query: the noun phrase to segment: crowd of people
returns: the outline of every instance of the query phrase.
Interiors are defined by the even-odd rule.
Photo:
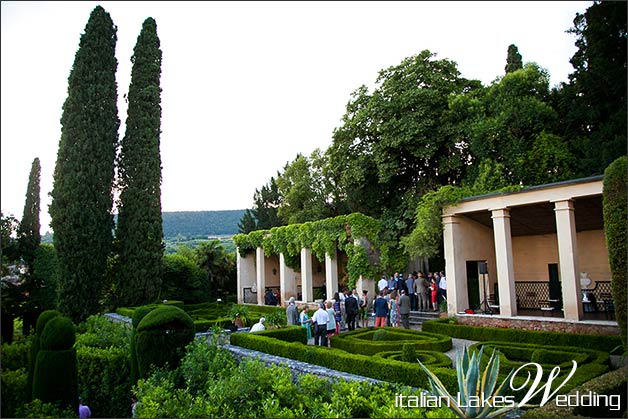
[[[355,288],[350,291],[345,288],[340,292],[336,292],[331,300],[320,303],[311,318],[308,313],[308,305],[297,306],[294,296],[289,299],[286,311],[288,325],[299,325],[306,328],[308,340],[314,338],[314,345],[328,346],[329,341],[328,337],[338,334],[341,329],[353,330],[369,326],[369,313],[375,318],[375,327],[382,327],[386,326],[410,328],[409,319],[410,311],[438,311],[438,306],[442,300],[446,300],[446,278],[443,272],[429,272],[426,276],[421,272],[413,272],[404,279],[403,274],[396,273],[389,278],[383,274],[377,285],[379,292],[372,300],[368,295],[368,290],[363,290],[361,296]]]

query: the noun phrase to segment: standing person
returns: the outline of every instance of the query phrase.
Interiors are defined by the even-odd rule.
[[[295,303],[295,299],[294,297],[290,297],[288,307],[286,308],[287,324],[290,325],[298,325],[299,323],[299,315],[298,310]]]
[[[306,328],[308,342],[312,337],[312,332],[311,327],[312,321],[309,317],[307,313],[307,307],[308,306],[304,305],[301,310],[300,317],[300,323],[302,327]]]
[[[330,338],[337,334],[337,329],[335,317],[335,313],[332,307],[332,302],[327,300],[326,305],[326,310],[328,314],[328,320],[326,329],[327,335],[327,341],[329,344],[330,347]]]
[[[381,292],[387,287],[388,283],[387,278],[386,280],[386,275],[382,275],[381,278],[378,283],[378,288],[379,292]]]
[[[340,297],[341,315],[342,324],[346,327],[347,325],[347,318],[346,311],[345,302],[347,295],[347,289],[343,289],[340,294],[339,297]]]
[[[410,300],[410,308],[411,310],[415,310],[417,309],[416,302],[416,288],[415,279],[417,274],[416,271],[411,274],[410,274],[406,280],[406,284],[407,294]]]
[[[418,272],[418,276],[416,281],[417,303],[418,309],[421,311],[425,311],[429,305],[427,297],[427,291],[428,291],[425,279],[422,272]]]
[[[340,325],[342,318],[341,307],[339,293],[337,292],[334,294],[333,307],[335,315],[336,325],[336,334],[338,334],[340,330]]]
[[[411,304],[409,296],[405,292],[405,290],[401,290],[401,295],[399,299],[399,312],[401,320],[401,324],[403,328],[408,329],[410,328],[409,319]]]
[[[92,414],[90,408],[86,405],[84,403],[83,398],[79,396],[78,401],[78,410],[79,418],[90,418]]]
[[[373,306],[376,317],[376,322],[375,327],[384,327],[386,324],[386,320],[388,317],[388,304],[384,296],[384,291],[381,291],[373,303]]]
[[[431,300],[433,308],[433,311],[438,311],[438,304],[437,300],[438,294],[438,285],[435,278],[433,277],[432,276],[429,288],[431,293]]]
[[[353,295],[350,295],[345,298],[345,308],[347,315],[347,326],[349,331],[355,330],[355,325],[356,327],[355,321],[358,314],[358,302]]]
[[[320,344],[320,346],[327,346],[327,325],[329,318],[327,311],[326,311],[324,303],[320,303],[319,307],[312,317],[312,320],[315,326],[314,329],[314,345],[317,346]]]
[[[395,327],[399,327],[399,320],[398,299],[398,295],[396,290],[393,290],[390,295],[389,306],[389,312],[390,326]]]
[[[131,414],[132,418],[137,418],[137,405],[138,401],[136,396],[134,393],[131,397]]]
[[[368,295],[368,290],[363,290],[363,294],[360,298],[359,304],[359,308],[358,321],[361,321],[362,325],[365,329],[368,325],[368,298],[367,293]]]
[[[444,274],[441,270],[440,275],[439,287],[441,295],[441,302],[444,298],[445,301],[447,298],[447,289],[446,278]]]

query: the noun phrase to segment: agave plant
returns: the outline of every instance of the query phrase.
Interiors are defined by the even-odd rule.
[[[458,382],[458,397],[452,396],[439,379],[418,360],[419,364],[427,375],[431,389],[428,393],[442,400],[443,397],[448,399],[447,405],[459,418],[488,418],[497,417],[519,408],[515,403],[504,404],[503,392],[514,371],[510,372],[499,387],[495,390],[499,372],[499,358],[500,352],[494,349],[485,370],[481,373],[480,366],[483,353],[483,347],[479,352],[474,352],[470,359],[467,347],[462,351],[458,351],[456,355],[456,367]]]

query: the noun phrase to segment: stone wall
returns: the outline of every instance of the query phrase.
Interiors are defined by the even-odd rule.
[[[464,325],[501,328],[522,329],[536,331],[547,331],[568,333],[587,334],[619,335],[619,329],[616,323],[608,321],[596,321],[576,322],[566,321],[562,319],[551,319],[510,318],[502,318],[493,316],[475,315],[456,315],[457,322]]]

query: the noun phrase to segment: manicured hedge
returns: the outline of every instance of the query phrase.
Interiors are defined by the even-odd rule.
[[[27,386],[28,392],[27,396],[29,401],[31,401],[33,381],[37,356],[40,349],[40,337],[47,323],[54,318],[62,314],[56,310],[44,310],[39,316],[36,323],[35,331],[35,335],[31,344],[27,380]]]
[[[175,369],[179,364],[180,360],[183,355],[185,346],[193,340],[195,335],[193,321],[190,316],[181,309],[175,306],[162,305],[149,312],[138,324],[135,335],[139,377],[143,378],[148,376],[151,366],[163,367],[167,362],[170,368]]]
[[[278,329],[266,330],[257,333],[257,335],[262,336],[278,339],[282,341],[289,342],[299,342],[307,346],[307,333],[305,328],[298,326],[289,326],[287,327]],[[242,334],[234,334],[231,336],[238,336]]]
[[[29,364],[29,355],[31,348],[31,342],[29,339],[28,341],[8,343],[4,343],[1,348],[0,365],[3,371],[8,370],[17,370],[21,368],[27,369]]]
[[[6,369],[4,365],[2,365],[2,370],[0,386],[1,392],[0,417],[6,418],[21,417],[17,412],[20,407],[22,407],[27,401],[27,372],[25,368],[21,368],[16,370],[12,370]]]
[[[78,382],[79,394],[85,397],[94,417],[124,418],[130,415],[130,404],[129,400],[132,387],[130,372],[131,372],[130,354],[126,349],[113,347],[107,349],[91,347],[77,347],[78,369]]]
[[[388,351],[401,351],[404,344],[413,344],[416,350],[446,352],[452,348],[452,342],[450,337],[440,334],[414,331],[400,328],[388,327],[384,328],[363,328],[337,335],[331,339],[331,346],[354,354],[371,355],[381,352]],[[378,334],[385,334],[384,340],[378,340]]]
[[[436,351],[416,351],[416,357],[425,365],[436,367],[442,367],[447,368],[452,367],[452,360],[448,356]],[[384,352],[379,352],[373,356],[385,359],[391,359],[396,361],[405,362],[416,363],[416,360],[410,361],[403,361],[402,356],[402,351],[388,351]]]
[[[482,327],[457,324],[454,319],[444,318],[426,321],[422,325],[422,331],[442,334],[457,338],[480,341],[522,342],[543,345],[550,343],[555,346],[568,346],[598,350],[610,353],[622,343],[619,336],[592,334],[578,334],[542,331],[534,331],[514,329]]]
[[[616,316],[623,342],[624,349],[628,349],[626,342],[627,336],[627,242],[627,173],[627,156],[622,156],[609,165],[605,170],[603,188],[603,215],[606,244],[608,249],[609,263],[612,277],[611,282],[612,293],[616,311]]]
[[[337,370],[390,382],[399,383],[422,388],[426,388],[428,384],[426,375],[417,362],[415,365],[400,361],[371,356],[352,354],[339,349],[305,345],[301,342],[286,342],[270,336],[266,332],[252,334],[248,333],[237,333],[231,335],[231,344],[275,355],[293,359]],[[457,391],[457,380],[455,371],[449,368],[429,367],[437,375],[449,391]],[[275,332],[284,331],[301,329],[304,336],[305,330],[298,326],[291,326],[284,329],[280,329]]]
[[[163,302],[145,305],[140,307],[146,307],[152,310],[153,309],[163,305],[174,306],[183,309],[184,305],[183,301],[175,300],[164,300]],[[138,307],[119,307],[116,309],[116,313],[123,316],[133,318],[134,312]]]
[[[582,417],[611,418],[626,417],[628,386],[627,387],[628,365],[619,369],[609,372],[584,383],[572,389],[568,394],[572,395],[583,394],[593,394],[620,397],[621,401],[621,408],[618,410],[610,410],[604,402],[604,406],[582,406],[568,407],[556,406],[555,399],[553,399],[544,406],[527,411],[524,417],[539,418],[556,418],[561,417],[565,418],[581,416]]]

